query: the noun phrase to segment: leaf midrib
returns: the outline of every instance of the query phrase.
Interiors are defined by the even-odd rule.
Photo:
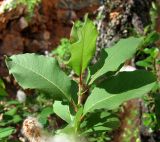
[[[94,106],[97,105],[98,103],[100,103],[106,100],[106,99],[109,99],[119,94],[112,94],[111,96],[108,97],[100,100],[94,104],[91,105],[92,106],[87,109],[87,111],[85,111],[85,113],[83,115],[85,115],[86,113],[88,113],[89,110],[91,110]],[[132,89],[132,90],[130,90],[125,93],[129,92],[137,89]],[[144,86],[148,86],[151,85],[153,82],[149,84]],[[140,90],[140,89],[139,89]],[[123,92],[124,93],[124,92]],[[120,95],[120,94],[119,95]],[[121,95],[122,95],[122,94]]]
[[[91,105],[91,107],[89,107],[85,113],[82,115],[84,115],[96,105],[101,102],[106,100],[107,99],[111,98],[112,97],[116,95],[111,95],[113,96],[110,96],[97,102],[96,103]]]
[[[93,77],[90,82],[89,84],[93,83],[94,82],[96,77],[98,76],[96,75],[100,73],[100,75],[98,75],[99,78],[101,76],[105,73],[101,74],[101,71],[103,70],[104,66],[96,72],[93,76]],[[110,54],[110,60],[114,58],[117,54],[118,53],[119,55],[119,52],[115,52],[112,54]],[[108,56],[105,60],[105,61],[104,65],[107,61],[106,61],[108,58]],[[106,50],[104,51],[107,53],[108,53]],[[108,72],[107,70],[106,74]],[[115,47],[110,47],[113,48]],[[108,64],[109,66],[109,61]],[[119,49],[119,48],[118,47],[118,49]],[[122,63],[123,63],[123,62],[122,61]]]
[[[104,66],[96,72],[93,76],[93,77],[90,82],[89,84],[91,84],[94,80],[95,82],[95,78],[97,77],[97,74],[101,73],[102,69],[103,71]],[[113,57],[118,53],[116,53],[111,56],[109,57],[111,58],[115,58]],[[105,59],[104,65],[105,64],[108,57]],[[102,76],[104,74],[100,74],[98,77]],[[106,52],[106,51],[105,50],[105,52]],[[112,59],[110,59],[110,60],[111,60]],[[109,63],[108,64],[109,66]],[[108,71],[107,70],[107,72],[108,72]]]
[[[84,56],[84,50],[88,48],[89,44],[89,43],[93,43],[88,41],[87,43],[86,41],[87,45],[86,43],[87,46],[85,48],[84,44],[86,37],[85,39],[86,33],[86,31],[84,27],[83,26],[84,34],[83,34],[82,30],[81,32],[83,44],[82,50],[81,61],[81,69],[80,73],[82,73],[83,67],[83,61],[85,57]],[[95,28],[91,29],[91,30],[95,30],[93,29]],[[92,37],[91,42],[93,39]],[[81,41],[81,40],[80,39],[80,41]]]
[[[18,62],[12,61],[13,62],[19,66],[34,73],[39,76],[45,80],[47,80],[50,84],[54,86],[59,90],[60,90],[60,93],[61,91],[63,95],[64,94],[65,97],[69,100],[69,99],[65,93],[64,93],[65,92],[58,87],[58,86],[48,79],[35,71],[22,65],[17,63]]]

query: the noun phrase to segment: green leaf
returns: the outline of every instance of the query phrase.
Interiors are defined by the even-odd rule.
[[[68,125],[64,128],[58,131],[58,133],[62,133],[73,134],[74,133],[75,135],[78,131],[79,132],[80,125],[81,123],[81,119],[83,112],[83,107],[80,107],[74,116],[71,116],[71,120]],[[66,117],[64,113],[63,116],[60,118],[64,117],[62,118]],[[67,109],[68,111],[68,106]],[[65,110],[64,108],[63,110]]]
[[[2,79],[0,79],[0,96],[7,96],[7,92],[5,90],[5,85]]]
[[[155,84],[156,77],[151,73],[146,71],[140,70],[139,71],[129,72],[122,72],[117,75],[110,78],[109,78],[103,82],[96,88],[92,91],[90,96],[88,98],[84,106],[84,110],[83,115],[84,115],[97,109],[106,109],[111,110],[116,108],[122,103],[131,99],[140,97],[150,91]]]
[[[14,130],[14,128],[8,127],[6,128],[0,128],[0,139],[10,136],[13,132]]]
[[[29,54],[22,54],[20,55],[14,55],[9,58],[6,59],[6,63],[10,73],[12,73],[15,78],[20,85],[25,89],[29,88],[32,89],[36,89],[46,92],[44,93],[52,94],[55,98],[56,99],[60,99],[64,98],[70,100],[70,88],[71,84],[70,80],[60,69],[55,59],[54,59],[50,57],[46,57],[41,55]]]
[[[13,118],[13,120],[12,120],[14,124],[18,123],[23,120],[20,116],[21,115],[14,115]]]
[[[138,66],[145,67],[150,67],[151,65],[151,63],[146,61],[147,60],[143,60],[136,62],[137,67]]]
[[[77,82],[72,80],[71,83],[71,89],[72,87],[71,92],[71,97],[75,104],[79,103],[78,102],[78,88],[79,90]]]
[[[38,119],[41,124],[45,125],[47,122],[48,118],[53,112],[53,108],[50,106],[46,107],[45,107],[38,116],[40,118]]]
[[[56,134],[63,134],[61,133],[66,134],[73,135],[75,133],[75,129],[72,122],[70,123],[65,127],[61,129],[58,129],[56,132]]]
[[[53,111],[52,107],[48,107],[50,106],[46,107],[41,111],[40,116],[43,117],[47,117],[53,113]]]
[[[157,57],[159,53],[159,49],[156,47],[152,47],[154,48],[146,48],[142,51],[146,54],[148,54],[152,57],[149,57],[153,59]]]
[[[14,107],[16,108],[12,108],[3,114],[12,116],[15,115],[17,113],[17,109],[19,108]]]
[[[5,85],[2,79],[0,79],[0,87],[5,88]]]
[[[17,107],[20,103],[16,100],[13,100],[9,101],[9,100],[5,103],[8,105],[17,105]]]
[[[104,132],[105,130],[105,132],[109,131],[113,130],[112,129],[102,125],[98,126],[94,126],[94,128],[86,130],[83,134],[89,133],[93,133],[94,131],[95,134]]]
[[[68,64],[75,72],[78,75],[82,74],[88,65],[94,54],[96,49],[96,41],[98,33],[96,28],[93,22],[86,17],[85,16],[85,21],[83,25],[84,26],[79,26],[79,28],[77,28],[73,27],[71,34],[71,35],[75,42],[71,44],[70,50],[71,56],[71,57],[68,62]]]
[[[107,132],[105,131],[111,131],[119,127],[120,122],[119,121],[118,117],[116,115],[109,112],[105,110],[98,110],[100,111],[96,111],[87,115],[85,119],[82,123],[81,127],[82,131],[83,134],[90,133],[95,133],[97,134],[99,132],[103,132],[102,128],[106,129],[103,131]]]
[[[158,57],[160,51],[159,48],[154,48],[151,54],[151,55],[154,59]]]
[[[52,55],[55,56],[57,56],[60,61],[65,61],[69,59],[70,57],[69,48],[70,44],[71,44],[69,40],[65,38],[62,38],[60,42],[60,44],[56,49],[52,51]]]
[[[154,59],[150,56],[145,59],[137,62],[136,63],[137,66],[146,67],[152,67],[153,61]]]
[[[5,89],[0,87],[0,96],[3,96],[1,97],[6,96],[7,96],[7,91],[6,93]]]
[[[155,31],[154,31],[150,33],[149,33],[146,38],[145,38],[143,42],[145,46],[147,46],[154,43],[158,40],[159,40],[160,35],[158,35],[160,34]]]
[[[63,103],[59,101],[55,101],[53,105],[53,111],[62,119],[68,123],[69,123],[73,120],[73,116],[71,115],[70,110],[68,105],[62,104]]]
[[[70,36],[70,40],[72,44],[73,43],[77,41],[78,41],[79,37],[78,36],[78,30],[83,27],[84,23],[83,22],[78,20],[78,21],[75,22],[71,30]],[[87,15],[86,14],[86,16],[87,16]]]
[[[96,79],[109,72],[117,71],[117,70],[120,66],[123,63],[127,60],[131,58],[134,54],[136,52],[137,48],[141,41],[139,38],[129,37],[131,38],[123,39],[122,39],[116,44],[114,46],[110,48],[106,48],[103,52],[100,60],[92,67],[91,68],[91,74],[92,74],[90,83],[88,84],[92,84]]]
[[[74,118],[74,122],[73,123],[75,130],[76,134],[78,132],[80,127],[82,115],[83,113],[83,107],[80,107],[77,112]]]

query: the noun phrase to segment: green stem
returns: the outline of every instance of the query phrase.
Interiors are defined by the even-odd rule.
[[[73,107],[75,112],[79,111],[78,110],[77,106],[74,101],[75,100],[71,100],[71,104]]]
[[[159,78],[157,66],[156,67],[157,63],[156,65],[156,59],[154,59],[153,64],[153,71],[156,76],[157,80],[157,84],[159,82]]]

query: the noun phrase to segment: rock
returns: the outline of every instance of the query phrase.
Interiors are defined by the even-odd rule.
[[[19,25],[21,30],[22,30],[28,27],[28,23],[26,19],[23,17],[21,17],[19,21]]]
[[[35,52],[35,53],[40,51],[41,44],[39,43],[41,42],[39,42],[35,39],[31,41],[27,40],[25,42],[25,52],[27,52],[31,53]]]
[[[43,36],[44,41],[45,40],[49,40],[50,38],[50,32],[48,31],[44,31]]]
[[[116,41],[112,39],[115,39],[115,37],[120,37],[116,40],[119,40],[119,38],[123,38],[128,36],[130,34],[127,30],[132,28],[134,27],[136,32],[142,34],[144,33],[144,29],[146,25],[150,24],[150,19],[149,14],[152,0],[127,0],[129,1],[123,0],[113,0],[115,1],[110,0],[106,0],[106,2],[98,12],[103,16],[100,17],[104,17],[101,20],[97,21],[96,22],[100,30],[99,29],[100,34],[98,35],[103,35],[105,36],[98,37],[98,41],[97,45],[99,49],[100,48],[110,47],[108,46],[112,44],[112,41],[116,42]],[[105,37],[106,38],[101,38],[101,37]]]
[[[17,33],[12,34],[11,32],[10,34],[8,34],[4,37],[2,38],[4,38],[3,41],[3,46],[1,46],[0,51],[1,54],[6,55],[10,55],[8,56],[15,54],[23,53],[24,46],[23,42],[23,38]]]

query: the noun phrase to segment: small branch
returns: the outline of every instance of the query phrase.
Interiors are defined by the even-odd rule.
[[[74,101],[72,100],[71,99],[71,104],[73,107],[75,112],[79,111],[78,110],[78,109]]]
[[[83,93],[82,95],[83,87],[83,83],[82,74],[80,74],[79,81],[79,86],[78,99],[78,105],[82,105],[82,97]]]
[[[79,84],[82,86],[83,86],[82,75],[81,73],[80,78]]]
[[[156,61],[156,59],[154,59],[153,64],[153,72],[155,73],[157,80],[157,82],[159,82],[159,78],[157,66]]]

